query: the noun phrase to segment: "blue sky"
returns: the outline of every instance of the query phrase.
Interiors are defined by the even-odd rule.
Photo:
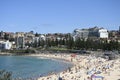
[[[65,33],[72,32],[74,29],[79,28],[88,28],[96,26],[103,27],[109,30],[118,30],[120,25],[120,0],[0,0],[0,30],[11,32],[27,32],[33,30],[34,32],[43,33],[54,33],[58,32],[61,33]]]

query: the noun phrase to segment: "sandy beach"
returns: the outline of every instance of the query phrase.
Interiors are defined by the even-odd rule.
[[[68,61],[72,63],[73,63],[74,66],[72,68],[68,68],[68,69],[62,72],[55,74],[57,73],[52,72],[50,75],[46,76],[41,76],[41,77],[37,79],[40,80],[120,80],[120,60],[119,58],[114,60],[110,60],[104,59],[100,57],[96,58],[96,57],[92,55],[86,56],[82,55],[68,54],[63,53],[61,54],[50,54],[48,53],[44,54],[34,54],[29,56],[34,56],[46,58],[57,59],[62,59],[68,62]]]

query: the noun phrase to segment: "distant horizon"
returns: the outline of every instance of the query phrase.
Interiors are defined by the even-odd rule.
[[[120,0],[56,0],[58,1],[54,0],[0,0],[0,29],[1,31],[12,32],[27,32],[31,31],[31,30],[35,32],[44,34],[47,33],[71,33],[74,29],[79,28],[77,29],[90,28],[96,26],[106,28],[104,29],[111,30],[119,30],[120,22],[120,4],[119,6]]]
[[[65,33],[61,32],[51,32],[51,34],[58,33],[64,33],[62,34],[68,33],[72,33],[75,29],[87,29],[96,27],[101,28],[107,29],[106,28],[97,26],[93,26],[95,27],[83,28],[77,28],[73,29],[73,31],[69,32],[63,32]],[[34,33],[35,35],[35,33],[42,34],[50,34],[48,33],[42,33],[36,32],[33,30],[29,30],[31,31],[13,31],[14,32],[12,33],[21,32],[25,32],[25,33],[33,31]],[[12,31],[5,31],[1,30],[1,31],[6,32],[12,32]],[[109,31],[115,31],[111,29],[111,30],[106,29]],[[117,31],[119,31],[119,29],[114,30]],[[118,28],[119,28],[119,27],[118,26]]]

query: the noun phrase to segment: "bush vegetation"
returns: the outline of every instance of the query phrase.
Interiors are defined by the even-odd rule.
[[[9,72],[4,70],[0,70],[0,80],[12,80],[12,72]]]

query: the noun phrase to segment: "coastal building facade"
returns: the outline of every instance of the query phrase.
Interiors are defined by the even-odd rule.
[[[100,29],[99,32],[99,37],[102,38],[108,38],[108,31],[105,29]]]
[[[11,42],[7,41],[0,41],[0,48],[1,50],[5,49],[9,49],[8,50],[12,48],[12,46]]]
[[[103,28],[93,27],[94,28],[84,29],[75,29],[72,34],[72,35],[74,39],[79,38],[85,38],[83,39],[87,38],[85,39],[90,38],[108,38],[108,30]]]
[[[73,32],[73,37],[75,38],[79,38],[77,37],[82,38],[88,38],[89,32],[87,29],[75,29]]]

